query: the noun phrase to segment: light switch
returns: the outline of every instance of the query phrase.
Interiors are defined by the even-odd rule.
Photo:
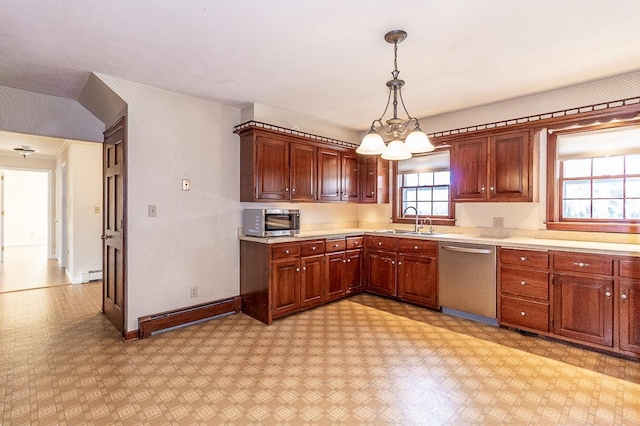
[[[182,179],[182,187],[183,191],[189,191],[190,189],[190,179]]]
[[[155,205],[149,205],[148,208],[148,216],[151,217],[157,217],[157,206]]]
[[[95,207],[94,208],[94,213],[96,214],[100,214],[100,208],[101,207],[97,206]]]

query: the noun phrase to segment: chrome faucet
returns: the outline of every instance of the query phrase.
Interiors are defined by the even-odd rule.
[[[430,217],[428,217],[423,219],[423,224],[425,223],[426,219],[428,219],[430,223],[429,228],[429,234],[433,234],[434,232],[433,224],[432,223],[432,218]]]
[[[403,215],[404,217],[409,209],[413,209],[415,213],[415,232],[418,233],[419,231],[422,227],[423,226],[419,225],[419,218],[417,210],[414,206],[409,206],[404,210]]]

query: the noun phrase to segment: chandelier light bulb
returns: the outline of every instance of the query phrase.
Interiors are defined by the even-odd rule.
[[[435,148],[430,142],[428,136],[424,132],[417,128],[410,133],[407,137],[405,143],[409,152],[413,154],[420,153],[432,152]]]
[[[376,132],[372,129],[363,139],[360,145],[356,150],[357,153],[363,155],[380,155],[385,151],[386,147],[383,138]]]
[[[396,160],[394,161],[410,159],[412,155],[407,148],[407,146],[400,139],[396,138],[388,144],[388,145],[385,151],[380,158],[387,160]]]

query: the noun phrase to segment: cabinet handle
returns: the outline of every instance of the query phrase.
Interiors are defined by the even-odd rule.
[[[334,244],[333,247],[335,248],[339,247],[339,244]]]
[[[295,188],[292,188],[291,191],[291,193],[294,193],[295,192]]]
[[[289,188],[287,186],[284,190],[285,192],[289,192]]]
[[[521,261],[526,261],[527,259],[527,258],[523,256],[521,257],[520,258]]]
[[[310,249],[313,251],[315,251],[317,249],[316,246],[314,246]]]
[[[524,286],[524,284],[525,286],[527,282],[523,280],[523,281],[520,282],[520,284]]]
[[[289,249],[285,249],[284,253],[285,251],[285,254],[289,254],[290,252],[290,250]]]
[[[573,265],[581,267],[589,267],[590,265],[588,263],[578,262],[574,262]]]
[[[303,267],[302,270],[305,271],[306,271],[306,267]]]
[[[520,314],[522,316],[526,316],[526,312],[525,311],[521,311]]]
[[[382,242],[378,242],[378,245],[381,246],[382,244]]]
[[[418,248],[418,246],[414,246],[414,249],[417,250]]]
[[[300,272],[300,268],[296,268],[296,272]]]
[[[402,266],[402,262],[398,262],[399,267],[401,264]]]
[[[605,295],[608,299],[611,295],[611,293],[608,289],[605,293]]]
[[[481,192],[484,192],[485,190],[485,186],[482,186],[481,188]]]
[[[347,259],[347,263],[350,263],[350,259]]]
[[[627,296],[624,292],[621,296],[622,299],[626,299],[627,297]]]

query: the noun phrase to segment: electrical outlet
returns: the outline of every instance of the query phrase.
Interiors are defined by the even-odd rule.
[[[504,218],[502,217],[493,217],[493,227],[496,228],[503,228],[504,226]]]
[[[198,295],[198,287],[196,286],[192,286],[190,289],[190,297],[193,298],[197,297]]]
[[[183,191],[189,191],[190,189],[190,179],[182,179],[182,187]]]

